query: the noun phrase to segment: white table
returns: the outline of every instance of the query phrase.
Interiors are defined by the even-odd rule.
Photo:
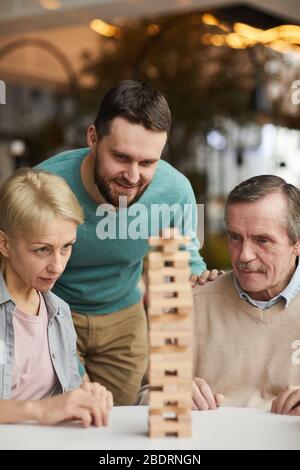
[[[300,449],[300,417],[283,416],[260,410],[237,408],[221,408],[215,411],[192,411],[193,433],[191,438],[172,438],[152,439],[147,436],[147,419],[148,407],[142,406],[134,407],[115,407],[111,412],[109,428],[83,428],[76,423],[65,424],[52,427],[43,426],[32,424],[0,425],[0,449],[92,449],[105,450],[120,449],[124,450],[141,449],[149,450],[154,449],[181,449],[185,450],[224,449]]]

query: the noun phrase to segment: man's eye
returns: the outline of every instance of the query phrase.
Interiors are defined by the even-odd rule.
[[[72,243],[68,243],[64,245],[63,248],[63,249],[67,249],[71,247],[72,247]]]
[[[231,241],[238,241],[240,238],[238,235],[230,234],[228,236]]]
[[[40,248],[39,248],[35,250],[33,250],[37,253],[45,253],[49,251],[50,250],[46,247],[42,247]]]
[[[260,238],[256,241],[258,241],[258,243],[263,244],[263,245],[268,243],[270,241],[268,239],[264,238]]]

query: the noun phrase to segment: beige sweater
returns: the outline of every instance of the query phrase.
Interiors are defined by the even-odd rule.
[[[300,385],[300,293],[292,300],[286,309],[284,300],[264,311],[251,305],[247,301],[240,298],[234,284],[233,272],[221,276],[217,280],[202,286],[198,286],[193,289],[195,309],[194,316],[194,377],[200,377],[206,380],[215,392],[223,393],[226,399],[225,406],[252,407],[270,409],[272,399],[287,385]]]

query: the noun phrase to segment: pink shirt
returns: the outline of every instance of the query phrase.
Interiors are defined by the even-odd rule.
[[[49,350],[47,328],[48,330],[48,316],[45,303],[41,294],[39,292],[40,302],[38,315],[34,316],[26,313],[16,308],[13,315],[14,341],[14,358],[11,393],[11,399],[41,399],[51,396],[57,384],[57,378],[51,360]]]

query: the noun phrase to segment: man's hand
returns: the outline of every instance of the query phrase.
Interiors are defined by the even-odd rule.
[[[98,427],[103,425],[107,425],[109,408],[107,396],[102,390],[96,387],[92,390],[86,391],[84,388],[88,385],[84,383],[83,387],[72,391],[65,394],[56,396],[51,398],[38,401],[29,402],[30,406],[29,415],[40,424],[47,425],[53,425],[62,422],[74,420],[80,420],[85,428],[92,424]]]
[[[287,386],[280,392],[276,398],[272,401],[271,412],[278,414],[300,415],[300,386]]]
[[[218,393],[214,394],[210,387],[204,379],[198,378],[197,377],[193,380],[192,387],[192,410],[214,410],[223,404],[225,400],[224,395]]]
[[[212,281],[216,279],[219,276],[225,273],[225,271],[221,270],[213,269],[211,270],[206,270],[199,276],[195,274],[191,274],[190,279],[191,282],[193,287],[197,284],[203,285],[208,281]]]

